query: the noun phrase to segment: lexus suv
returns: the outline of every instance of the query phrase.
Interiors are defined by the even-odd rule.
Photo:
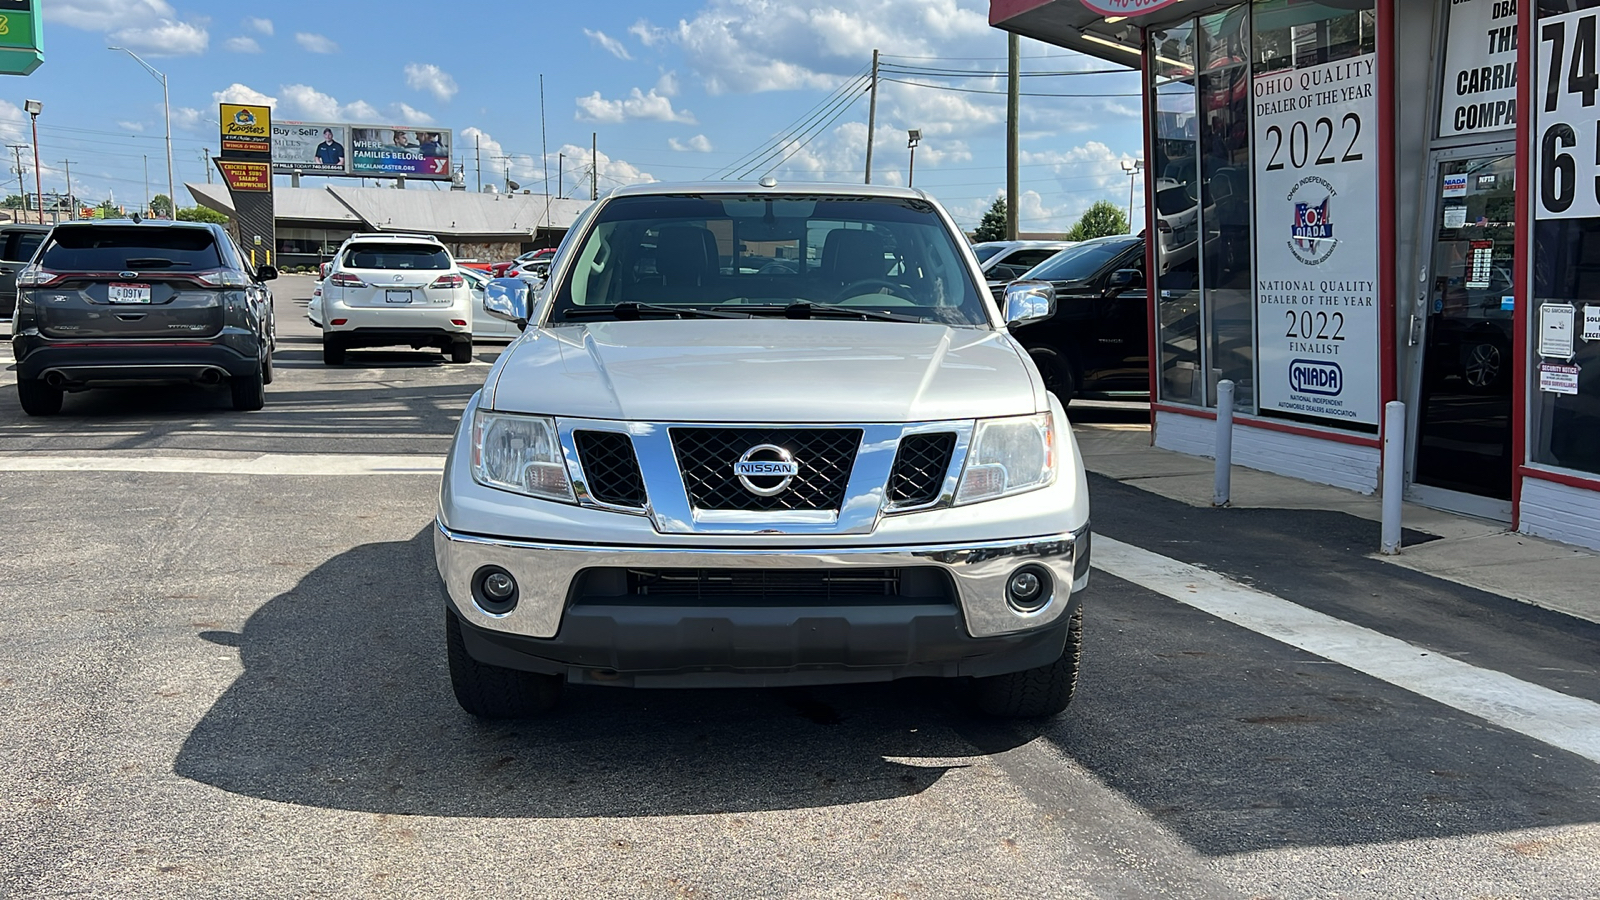
[[[452,362],[466,363],[472,360],[471,290],[447,249],[433,236],[417,234],[380,233],[352,235],[340,248],[321,286],[321,303],[312,315],[322,328],[324,363],[342,366],[348,349],[387,346],[433,347],[449,355]]]
[[[272,295],[263,283],[278,277],[270,264],[251,269],[226,231],[214,224],[132,220],[64,223],[53,228],[30,264],[17,274],[18,301],[12,339],[21,405],[30,416],[53,415],[61,409],[64,393],[100,387],[174,383],[228,384],[235,410],[259,410],[265,403],[264,385],[272,380],[271,354],[275,340]]]
[[[620,189],[579,216],[542,285],[502,278],[485,289],[485,308],[525,329],[501,355],[465,410],[446,463],[434,538],[445,597],[446,652],[455,695],[465,711],[489,718],[526,716],[551,707],[564,683],[640,687],[809,685],[938,676],[975,684],[978,705],[996,715],[1041,716],[1064,710],[1074,692],[1089,566],[1089,510],[1084,471],[1065,413],[1007,327],[1047,318],[1054,307],[1050,285],[1013,284],[999,316],[972,251],[945,210],[919,190],[861,185],[762,185],[641,185]]]

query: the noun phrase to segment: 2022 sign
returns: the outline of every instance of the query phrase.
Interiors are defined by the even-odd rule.
[[[1595,109],[1600,90],[1600,73],[1596,69],[1597,43],[1596,12],[1579,12],[1541,19],[1539,27],[1537,128],[1537,219],[1600,217],[1600,177],[1595,176],[1600,164],[1600,110]]]

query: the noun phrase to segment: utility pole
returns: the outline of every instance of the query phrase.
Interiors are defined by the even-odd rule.
[[[558,153],[558,190],[557,194],[558,198],[564,198],[564,153]]]
[[[481,148],[480,141],[481,135],[475,133],[474,138],[475,160],[475,168],[477,191],[482,193],[481,162]]]
[[[212,164],[209,152],[209,148],[203,148],[200,158],[206,175],[207,184],[212,184]]]
[[[1019,144],[1020,41],[1016,33],[1008,32],[1007,124],[1006,129],[1006,240],[1017,240],[1019,231],[1018,211],[1019,207],[1019,170],[1018,166]]]
[[[19,196],[22,202],[21,210],[19,212],[19,220],[21,215],[27,208],[27,198],[25,184],[23,177],[24,172],[22,163],[21,152],[28,145],[16,144],[6,145],[14,151],[16,167],[15,171],[17,175],[19,187]]]
[[[42,102],[35,100],[26,100],[25,109],[29,114],[32,121],[33,149],[36,183],[36,193],[38,197],[38,224],[44,224],[44,200],[42,192],[42,173],[39,158],[37,127],[38,116],[42,110]]]
[[[543,76],[541,72],[539,76],[541,124],[541,156],[543,180],[542,185],[545,202],[544,207],[545,226],[549,227],[550,193],[548,187],[548,157],[546,133],[545,103]]]
[[[872,173],[873,144],[875,132],[875,117],[877,93],[879,66],[879,49],[875,48],[873,52],[873,56],[869,89],[869,115],[865,164],[865,176],[864,183],[871,184]]]
[[[73,161],[69,159],[65,159],[61,161],[64,167],[66,185],[67,201],[72,213],[71,218],[76,218],[77,205],[73,199],[70,172],[70,167]]]
[[[148,155],[143,155],[143,161],[144,173],[145,195],[144,207],[142,211],[143,216],[151,216],[151,203],[149,183],[148,162]]]
[[[597,148],[597,133],[592,133],[591,166],[591,201],[597,201],[598,197],[597,179],[598,173]]]

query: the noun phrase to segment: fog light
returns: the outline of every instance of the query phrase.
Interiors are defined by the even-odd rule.
[[[475,602],[483,611],[492,615],[504,615],[514,608],[519,598],[519,587],[512,574],[499,566],[484,566],[475,573],[472,584],[472,593]]]
[[[1009,606],[1015,611],[1022,614],[1031,614],[1039,611],[1050,602],[1052,594],[1050,577],[1048,572],[1037,566],[1026,566],[1012,573],[1006,585],[1006,599]]]

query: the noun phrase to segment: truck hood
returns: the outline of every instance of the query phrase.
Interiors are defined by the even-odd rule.
[[[1032,413],[1042,406],[1033,370],[1007,334],[993,330],[907,323],[753,318],[730,320],[654,320],[607,322],[530,331],[508,349],[490,380],[489,405],[496,410],[575,417],[644,421],[741,422],[912,422]]]

